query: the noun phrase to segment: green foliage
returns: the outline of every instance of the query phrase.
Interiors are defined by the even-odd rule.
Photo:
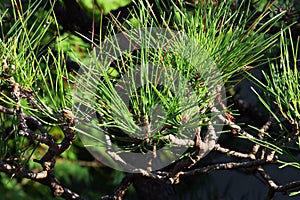
[[[130,0],[81,0],[80,3],[84,5],[87,9],[92,10],[93,1],[97,8],[96,10],[100,8],[103,9],[103,10],[105,14],[112,10],[116,10],[118,8],[123,7],[130,3],[132,1]]]
[[[58,126],[61,124],[59,112],[64,108],[70,107],[71,103],[69,93],[71,89],[71,85],[69,81],[69,74],[66,68],[66,59],[61,37],[54,38],[59,32],[58,26],[52,10],[46,11],[40,4],[40,2],[25,4],[21,6],[18,2],[12,0],[11,5],[13,6],[1,11],[1,15],[0,59],[2,63],[0,70],[0,104],[9,108],[13,109],[16,104],[13,100],[10,91],[12,82],[17,82],[24,90],[33,92],[33,96],[27,99],[23,98],[21,102],[21,107],[25,113],[35,117],[44,123],[46,130],[59,142],[63,135],[61,128]],[[33,161],[33,159],[40,159],[47,149],[44,145],[27,139],[18,135],[18,121],[16,117],[0,113],[0,159],[9,162],[18,162],[33,170],[41,170],[41,165]],[[1,173],[0,192],[3,199],[39,199],[43,196],[46,199],[52,199],[50,191],[48,188],[40,184],[24,179],[19,179]],[[57,170],[62,170],[63,174],[57,173],[63,180],[69,183],[72,181],[88,184],[91,182],[88,175],[88,168],[80,166],[77,162],[72,164],[67,159],[77,160],[78,159],[74,151],[70,151],[66,157],[66,161],[56,164]],[[70,173],[77,174],[77,176],[71,177]],[[4,19],[11,19],[11,21],[3,20]],[[39,134],[39,130],[35,131]]]
[[[277,122],[282,123],[284,120],[293,125],[295,129],[292,134],[298,134],[299,130],[299,124],[300,116],[299,112],[300,107],[299,100],[299,82],[298,51],[298,47],[299,39],[296,43],[292,41],[290,30],[289,32],[281,34],[280,47],[280,55],[278,59],[270,61],[270,74],[263,73],[266,80],[266,84],[256,79],[256,80],[263,88],[267,98],[259,96],[260,99],[273,116],[277,121]],[[277,110],[272,109],[272,103],[275,103]],[[278,113],[282,114],[278,117]],[[256,92],[257,96],[259,94]]]
[[[176,20],[174,26],[178,30],[183,30],[191,38],[195,39],[200,46],[207,50],[214,59],[223,75],[225,82],[234,74],[246,70],[248,66],[254,63],[263,57],[265,51],[273,45],[276,41],[278,34],[268,35],[269,28],[275,24],[283,14],[279,14],[267,21],[260,27],[256,29],[264,18],[264,16],[267,10],[260,14],[256,11],[250,11],[250,5],[243,1],[241,1],[232,12],[231,3],[229,2],[222,1],[219,6],[214,6],[210,3],[203,3],[203,6],[199,6],[195,9],[191,11],[180,8],[176,8],[177,14],[175,17]]]
[[[295,153],[300,151],[300,144],[299,131],[300,117],[299,113],[300,106],[299,102],[300,96],[300,88],[299,84],[300,80],[299,75],[299,56],[298,52],[299,46],[299,37],[296,42],[292,39],[290,30],[282,33],[280,39],[280,53],[278,58],[269,61],[269,73],[263,72],[266,83],[255,79],[265,94],[262,95],[252,88],[260,100],[278,124],[277,130],[273,130],[272,133],[266,133],[267,137],[260,140],[255,140],[255,142],[275,151],[284,157],[278,161],[281,165],[280,169],[288,166],[292,166],[296,168],[300,168],[300,161],[294,157]],[[300,192],[291,192],[290,196],[298,195]]]
[[[77,75],[85,77],[78,80],[77,94],[79,98],[75,97],[75,102],[85,109],[86,113],[76,109],[78,118],[86,118],[90,120],[77,127],[87,147],[93,147],[103,155],[107,148],[107,142],[104,136],[109,135],[112,141],[122,150],[147,153],[154,148],[160,148],[172,144],[163,137],[170,134],[187,139],[186,135],[182,134],[180,127],[184,124],[189,130],[207,125],[209,119],[213,118],[208,109],[216,96],[207,93],[215,90],[220,82],[227,82],[232,76],[244,71],[250,66],[262,59],[264,52],[275,44],[279,34],[268,35],[269,28],[279,20],[283,12],[266,21],[258,28],[265,15],[267,10],[257,16],[257,12],[251,12],[250,5],[242,2],[233,10],[230,2],[221,2],[219,6],[215,6],[211,3],[204,3],[192,9],[187,8],[183,5],[176,5],[171,1],[173,11],[167,18],[164,12],[158,17],[153,11],[149,11],[147,2],[134,2],[138,9],[132,11],[130,18],[139,20],[134,23],[130,20],[123,23],[119,22],[114,18],[111,23],[112,27],[118,26],[120,31],[131,33],[127,36],[139,45],[152,48],[142,48],[131,53],[125,53],[117,59],[113,63],[102,61],[105,56],[99,58],[99,54],[91,51],[92,62],[87,63],[77,60],[81,65],[82,71]],[[164,47],[151,33],[154,27],[166,27],[164,35],[173,31],[183,32],[185,37],[178,37],[171,47]],[[108,45],[110,49],[103,49],[99,45],[100,55],[105,55],[105,51],[114,52],[121,52],[121,48],[115,42],[115,29],[111,28],[109,33],[102,45]],[[162,86],[174,82],[176,75],[168,69],[174,70],[183,76],[189,82],[180,79],[178,88],[173,88],[171,84],[167,90],[157,83],[163,78]],[[190,86],[196,95],[183,104],[181,99]],[[135,80],[119,80],[127,76],[132,77],[138,76],[146,78],[144,82],[135,82]],[[87,113],[95,112],[99,114],[102,121],[95,120],[91,121]],[[214,76],[214,63],[216,63],[221,76]],[[161,66],[161,71],[155,69],[150,73],[148,66]],[[121,97],[122,95],[129,96],[129,108]],[[139,74],[134,74],[139,64]],[[130,32],[138,27],[140,31]],[[161,113],[152,111],[162,109]],[[135,36],[140,36],[144,39],[140,40]],[[193,42],[186,42],[186,37]],[[206,63],[200,61],[203,60],[210,60]],[[140,128],[145,127],[144,133]],[[201,129],[203,134],[206,129]],[[154,41],[155,47],[151,46]],[[149,72],[152,77],[148,77]]]
[[[267,50],[275,45],[279,34],[270,34],[270,29],[284,14],[275,12],[270,20],[263,19],[268,9],[273,7],[265,1],[256,1],[256,11],[252,12],[249,5],[242,0],[233,10],[229,1],[222,1],[218,7],[208,3],[204,3],[195,8],[188,7],[184,4],[178,5],[171,1],[173,11],[170,15],[162,12],[160,17],[150,11],[147,2],[134,1],[139,9],[131,11],[131,17],[123,23],[112,20],[109,26],[108,38],[116,33],[114,27],[120,27],[117,31],[128,31],[138,27],[147,32],[146,27],[166,27],[167,31],[182,32],[195,43],[189,46],[180,40],[173,50],[167,53],[162,49],[143,49],[123,55],[113,64],[108,67],[94,59],[100,70],[98,75],[103,78],[98,84],[84,85],[83,89],[97,99],[96,106],[88,100],[80,103],[98,111],[106,121],[101,124],[97,121],[98,131],[108,127],[114,134],[109,135],[125,150],[140,152],[149,152],[154,145],[137,136],[134,141],[115,134],[121,129],[134,134],[140,125],[147,123],[147,119],[153,114],[157,103],[163,108],[167,117],[164,131],[159,132],[159,127],[162,123],[159,115],[155,116],[157,120],[151,131],[155,133],[152,138],[158,146],[168,145],[169,141],[161,139],[164,135],[177,133],[184,117],[182,113],[195,106],[198,111],[208,107],[211,100],[207,95],[209,90],[222,80],[226,83],[237,74],[260,62]],[[72,107],[71,91],[76,85],[72,82],[77,76],[67,70],[66,62],[68,58],[77,59],[83,69],[90,70],[87,62],[90,45],[79,37],[66,32],[62,34],[52,10],[46,12],[39,2],[25,4],[17,8],[18,2],[12,1],[13,8],[7,9],[1,4],[0,13],[0,59],[2,63],[0,70],[0,103],[11,109],[16,105],[9,91],[2,88],[9,87],[12,80],[34,94],[34,105],[28,100],[22,100],[21,105],[26,114],[32,115],[44,123],[46,129],[59,143],[62,139],[63,133],[60,127],[61,121],[60,110]],[[300,168],[299,161],[295,160],[289,150],[299,151],[299,131],[300,113],[299,92],[298,41],[294,43],[289,35],[282,33],[280,43],[281,48],[279,61],[270,60],[270,75],[265,74],[266,83],[259,82],[267,96],[258,96],[281,127],[277,135],[269,135],[268,140],[253,140],[256,142],[288,157],[289,161],[280,160],[282,167],[289,166]],[[158,81],[160,71],[154,71],[155,77],[142,87],[132,85],[130,89],[135,92],[130,101],[132,109],[128,110],[122,99],[118,98],[117,92],[114,87],[116,83],[125,73],[130,73],[138,63],[143,65],[142,74],[146,74],[150,61],[166,70],[166,81],[170,83],[175,75],[167,71],[169,67],[180,72],[189,82],[180,81],[178,92],[179,96],[185,94],[181,93],[191,86],[196,93],[193,104],[182,104],[177,96],[168,89],[151,83]],[[40,165],[31,160],[38,159],[46,150],[46,146],[18,136],[18,122],[15,116],[10,116],[0,113],[0,160],[7,160],[17,157],[21,159],[16,161],[22,163],[31,169],[40,170]],[[89,187],[99,184],[100,180],[114,180],[112,185],[108,185],[106,189],[119,183],[125,174],[115,171],[111,172],[101,171],[96,178],[89,175],[91,168],[80,164],[80,160],[90,156],[82,148],[80,141],[76,141],[70,150],[61,155],[56,165],[55,174],[67,185],[77,184]],[[50,191],[45,187],[27,180],[19,180],[1,173],[0,191],[4,199],[36,199],[42,196],[50,196]],[[103,13],[128,4],[131,0],[112,1],[94,0],[83,0],[79,2],[92,17],[94,10],[96,22],[101,20]],[[181,55],[197,52],[200,45],[213,59],[221,73],[221,77],[214,78],[207,65],[197,65]],[[189,116],[191,120],[190,128],[207,125],[207,118],[212,117],[208,111],[199,116],[193,115]],[[213,84],[209,87],[203,83],[204,77],[196,78],[200,72],[212,77]],[[285,146],[277,144],[277,138],[292,137],[292,145]],[[89,136],[94,136],[91,129],[78,130]],[[145,44],[154,39],[146,35]],[[104,139],[100,137],[99,144],[105,143]],[[113,46],[114,50],[119,51],[119,46]],[[107,192],[94,188],[98,193]],[[293,128],[285,127],[286,122]],[[94,8],[91,3],[95,2]],[[290,195],[299,194],[295,192]]]
[[[88,167],[84,167],[79,165],[74,162],[71,162],[67,160],[64,160],[56,166],[55,171],[56,175],[59,177],[61,177],[61,180],[65,182],[67,185],[71,185],[74,184],[74,180],[82,184],[89,184],[91,180],[90,179],[89,171]]]
[[[35,113],[35,111],[28,107],[25,101],[23,109],[29,113],[38,116],[40,114],[49,117],[53,116],[54,112],[71,105],[67,101],[68,96],[67,92],[68,88],[66,86],[68,80],[68,76],[63,62],[64,58],[63,52],[60,51],[61,47],[57,47],[57,52],[55,56],[53,52],[49,47],[48,44],[52,40],[51,35],[53,33],[56,22],[52,12],[43,12],[39,5],[40,4],[32,4],[24,13],[19,10],[15,13],[15,21],[2,38],[0,55],[2,60],[6,62],[7,68],[10,68],[5,76],[11,77],[25,89],[30,90],[37,94],[39,104],[44,107],[44,113]],[[9,96],[2,94],[6,97],[0,100],[13,106],[13,102],[9,100]],[[58,40],[55,45],[60,45]],[[51,118],[56,121],[56,116]],[[7,42],[5,38],[9,35]]]

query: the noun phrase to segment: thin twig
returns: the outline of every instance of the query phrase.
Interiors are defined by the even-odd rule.
[[[267,163],[271,163],[274,161],[268,161],[265,159],[257,159],[259,160],[241,162],[237,162],[221,163],[208,166],[196,169],[190,171],[182,172],[180,173],[180,177],[184,177],[196,175],[200,174],[209,173],[216,170],[237,169],[235,168],[248,168],[263,165]]]
[[[218,144],[216,144],[214,148],[214,150],[215,150],[228,155],[233,156],[240,158],[251,158],[251,155],[249,154],[239,152],[225,148],[222,147]]]

